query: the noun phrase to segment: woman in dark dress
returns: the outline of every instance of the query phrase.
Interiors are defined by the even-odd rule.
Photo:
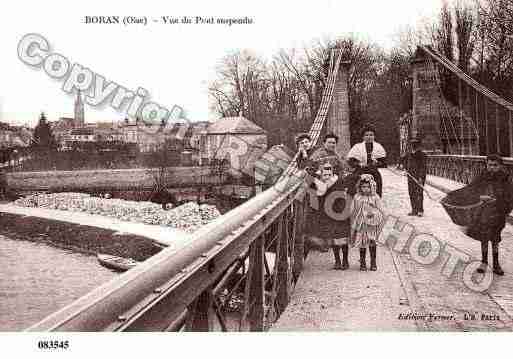
[[[335,260],[335,264],[334,269],[346,270],[349,266],[348,261],[348,242],[350,231],[351,198],[347,193],[347,183],[335,173],[331,163],[325,163],[320,166],[320,178],[314,178],[312,187],[315,191],[317,201],[312,204],[316,210],[316,218],[317,224],[315,227],[313,239],[318,241],[319,246],[325,248],[332,247]],[[343,260],[341,263],[340,252],[342,248]]]
[[[364,174],[367,173],[373,176],[377,186],[376,191],[379,196],[382,197],[382,178],[378,168],[386,168],[386,152],[382,146],[382,145],[374,141],[375,137],[375,129],[367,125],[363,130],[363,141],[354,145],[348,153],[347,158],[348,160],[352,158],[358,160],[361,166],[360,174]]]

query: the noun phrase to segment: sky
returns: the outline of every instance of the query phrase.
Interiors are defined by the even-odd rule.
[[[216,116],[209,112],[207,88],[209,80],[215,76],[214,66],[229,51],[246,48],[269,58],[280,49],[299,48],[315,39],[352,33],[389,49],[393,44],[394,34],[405,25],[415,25],[421,17],[430,17],[437,13],[441,5],[441,0],[424,0],[292,1],[264,0],[248,2],[227,0],[170,2],[139,1],[135,3],[90,0],[86,1],[30,2],[18,0],[3,8],[0,17],[0,42],[2,49],[0,59],[0,122],[35,125],[40,112],[44,111],[51,121],[62,117],[73,117],[74,95],[62,91],[67,76],[54,80],[40,67],[29,66],[20,60],[17,49],[22,38],[31,32],[46,38],[49,45],[48,55],[58,53],[67,59],[71,67],[76,63],[133,92],[142,87],[149,92],[143,103],[150,101],[170,110],[176,105],[185,109],[190,120],[195,121],[215,120]],[[178,17],[249,17],[254,21],[252,25],[163,24],[161,16]],[[117,122],[126,117],[126,108],[113,109],[108,99],[103,106],[85,105],[85,122]],[[85,16],[115,16],[146,16],[149,21],[148,25],[85,24]]]

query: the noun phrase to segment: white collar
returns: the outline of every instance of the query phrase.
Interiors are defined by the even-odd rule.
[[[315,178],[314,181],[316,185],[316,193],[319,197],[320,196],[324,195],[331,186],[339,179],[338,175],[334,174],[329,180],[325,182],[319,179]]]

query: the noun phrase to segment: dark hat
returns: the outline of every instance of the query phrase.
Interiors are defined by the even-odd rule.
[[[301,133],[297,135],[295,140],[296,144],[300,142],[302,140],[306,138],[307,139],[311,141],[311,136],[307,133]]]
[[[366,132],[374,132],[372,133],[376,134],[376,131],[373,125],[371,124],[366,124],[361,130],[361,136],[364,136]]]

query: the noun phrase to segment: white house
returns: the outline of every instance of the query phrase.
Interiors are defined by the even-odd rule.
[[[267,135],[266,131],[252,122],[241,116],[236,117],[229,117],[223,118],[212,123],[206,128],[205,139],[200,147],[201,154],[201,158],[211,162],[215,160],[227,160],[231,169],[233,175],[239,176],[243,173],[252,176],[254,172],[254,163],[267,150]]]

